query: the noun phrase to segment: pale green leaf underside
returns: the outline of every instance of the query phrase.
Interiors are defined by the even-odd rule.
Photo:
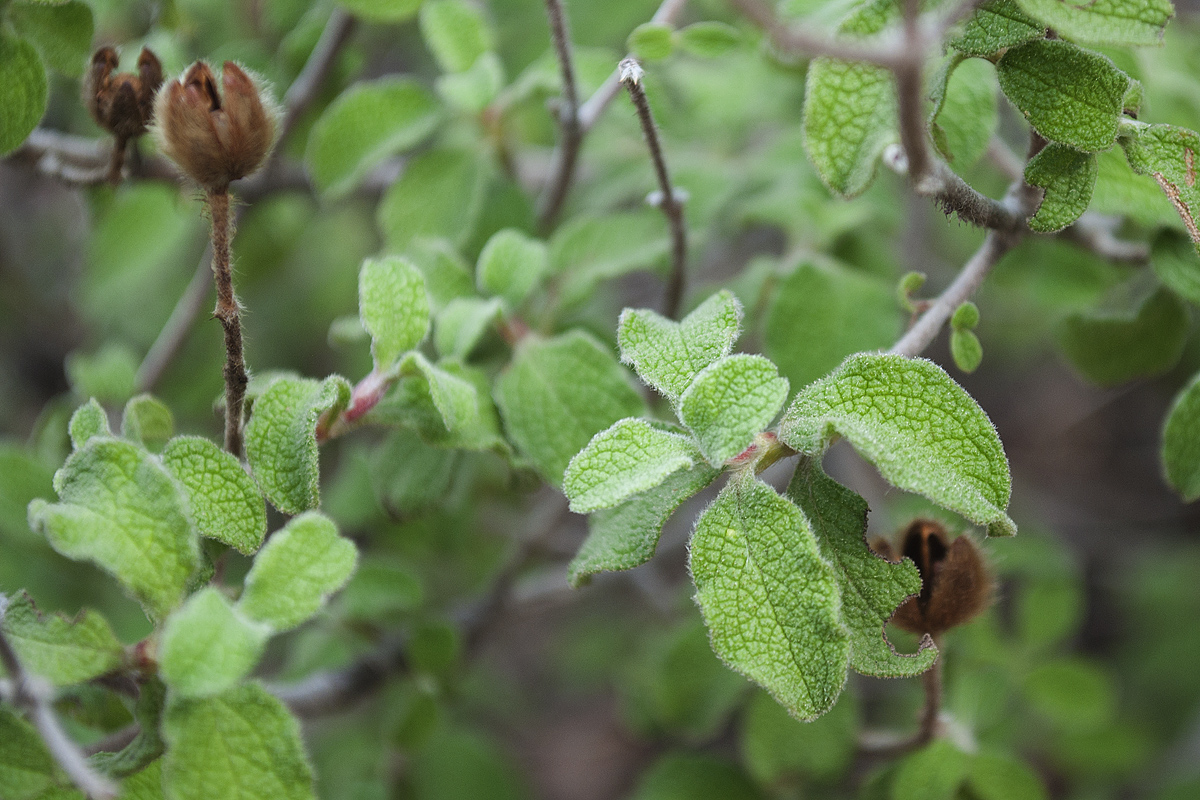
[[[229,545],[244,554],[251,554],[261,545],[266,533],[266,509],[262,494],[237,459],[208,440],[198,437],[181,436],[170,441],[161,456],[164,465],[184,489],[195,522],[200,533]]]
[[[868,506],[861,497],[825,475],[815,457],[802,457],[787,490],[788,497],[798,504],[811,525],[822,555],[834,567],[842,600],[842,619],[850,633],[850,665],[860,673],[880,677],[907,677],[926,671],[938,657],[938,651],[927,640],[915,655],[899,655],[887,640],[884,630],[886,622],[905,599],[920,592],[922,581],[915,565],[908,559],[898,564],[890,563],[869,550],[865,538]]]
[[[809,527],[798,507],[752,476],[742,475],[731,480],[697,522],[690,549],[690,567],[697,590],[696,598],[708,626],[714,651],[731,667],[761,684],[798,719],[813,719],[831,708],[845,683],[850,646],[849,638],[840,621],[840,602],[834,569],[821,558]]]
[[[94,436],[110,436],[111,432],[107,416],[100,404],[93,398],[75,410],[69,422],[68,429],[74,449],[80,449]]]
[[[354,571],[357,561],[357,549],[351,541],[339,535],[334,522],[317,512],[309,512],[294,518],[282,529],[274,534],[255,558],[253,565],[245,580],[245,587],[236,609],[252,619],[266,623],[277,630],[284,630],[297,626],[315,614],[325,602],[328,596],[346,584]]]
[[[987,57],[1006,49],[1044,36],[1045,26],[1025,14],[1015,0],[992,0],[981,5],[967,21],[960,36],[950,42],[951,46],[965,55]]]
[[[1122,142],[1130,167],[1138,174],[1152,176],[1180,216],[1196,248],[1200,253],[1200,225],[1196,219],[1200,209],[1200,190],[1197,186],[1197,158],[1200,153],[1200,134],[1182,127],[1163,125],[1135,125],[1129,129],[1127,138],[1123,136]]]
[[[431,363],[420,353],[412,351],[400,364],[400,375],[419,378],[425,382],[432,402],[448,434],[457,434],[480,423],[480,406],[477,388],[469,381]]]
[[[821,456],[835,434],[841,434],[896,487],[922,495],[978,524],[987,525],[990,535],[1013,535],[1017,527],[1004,512],[1012,489],[1008,464],[994,427],[979,405],[940,368],[930,361],[894,355],[853,355],[831,374],[800,391],[780,423],[779,439],[804,454]]]
[[[360,316],[363,326],[372,337],[372,353],[377,371],[385,371],[404,353],[416,347],[424,338],[429,328],[430,310],[423,274],[405,259],[391,256],[380,259],[369,259],[363,264],[359,276],[359,296]]]
[[[312,772],[304,752],[298,723],[277,699],[256,684],[245,684],[214,697],[198,699],[170,698],[163,721],[163,734],[168,746],[163,765],[163,784],[166,796],[172,800],[263,800],[314,800]]]
[[[1133,379],[1163,373],[1179,362],[1187,336],[1188,314],[1186,306],[1169,290],[1161,287],[1142,302],[1135,311],[1122,313],[1076,313],[1064,318],[1059,331],[1059,344],[1070,361],[1088,379],[1100,385],[1116,385]]]
[[[730,291],[722,290],[707,299],[680,322],[674,322],[649,309],[625,309],[620,316],[617,335],[622,361],[633,366],[643,381],[676,403],[700,370],[729,353],[740,332],[743,307]]]
[[[634,495],[655,488],[674,472],[692,467],[699,455],[690,438],[658,429],[645,420],[627,418],[596,434],[584,449],[571,460],[564,475],[563,489],[570,501],[570,508],[577,513],[586,513],[615,506]]]
[[[1177,396],[1167,416],[1162,436],[1162,448],[1161,455],[1167,481],[1188,503],[1200,498],[1200,376],[1196,376]]]
[[[246,454],[256,479],[271,503],[283,513],[296,514],[317,506],[319,502],[319,463],[315,429],[320,413],[349,403],[350,385],[340,376],[330,376],[323,381],[285,378],[277,380],[255,401],[251,419],[246,428]]]
[[[209,586],[194,594],[168,618],[162,636],[158,657],[161,677],[174,693],[187,698],[214,695],[231,688],[241,681],[255,666],[270,634],[269,626],[253,622],[234,609],[217,588]]]
[[[1084,44],[1099,45],[1156,45],[1161,43],[1165,25],[1174,14],[1174,8],[1169,0],[1017,0],[1024,11],[1055,30],[1063,38]]]
[[[1028,184],[1044,189],[1044,197],[1036,212],[1029,220],[1029,225],[1032,230],[1040,232],[1054,232],[1063,229],[1079,218],[1089,205],[1098,174],[1097,158],[1094,154],[1085,153],[1057,143],[1050,143],[1027,164],[1024,175]]]
[[[787,379],[779,377],[774,363],[762,356],[739,354],[720,359],[702,370],[681,398],[679,406],[680,419],[693,433],[705,458],[711,465],[718,466],[742,452],[774,419],[786,400],[789,386]]]
[[[24,669],[48,680],[59,687],[88,680],[119,667],[123,660],[123,649],[104,616],[91,609],[84,609],[73,620],[59,614],[41,615],[28,595],[22,592],[10,599],[0,628],[16,652]]]

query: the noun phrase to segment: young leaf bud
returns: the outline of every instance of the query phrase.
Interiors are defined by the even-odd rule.
[[[899,556],[888,542],[879,538],[871,543],[872,549],[888,561],[898,562],[905,556],[914,562],[922,578],[921,594],[904,601],[890,620],[899,627],[910,632],[936,636],[953,627],[966,623],[987,608],[993,600],[993,583],[987,567],[977,548],[968,536],[962,535],[950,542],[943,525],[930,520],[918,519],[911,524],[902,537]]]
[[[278,112],[268,93],[260,90],[253,79],[233,62],[226,61],[222,67],[221,90],[217,90],[217,81],[208,65],[202,62],[194,63],[180,80],[168,83],[159,93],[155,106],[155,132],[161,148],[185,173],[207,190],[221,192],[233,181],[251,174],[263,164],[273,145],[278,128]]]
[[[144,47],[138,59],[138,75],[115,72],[119,62],[117,51],[110,47],[102,47],[94,53],[83,87],[83,100],[96,122],[104,129],[114,134],[121,143],[145,133],[153,115],[154,97],[164,81],[161,64],[153,52]]]

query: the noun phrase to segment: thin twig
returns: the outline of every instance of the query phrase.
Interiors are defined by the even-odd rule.
[[[897,740],[888,738],[876,740],[862,740],[859,744],[858,751],[860,755],[875,758],[894,758],[925,746],[937,736],[939,727],[942,699],[942,663],[943,657],[940,653],[929,669],[921,675],[925,700],[923,706],[918,730],[911,736]]]
[[[770,6],[761,0],[727,0],[730,4],[753,22],[765,30],[776,49],[783,53],[802,55],[809,58],[828,57],[841,60],[862,62],[894,70],[901,60],[912,60],[903,43],[892,35],[884,35],[875,39],[855,40],[842,39],[781,21]]]
[[[643,71],[636,59],[628,57],[620,62],[621,82],[627,89],[638,115],[660,188],[657,204],[667,219],[671,230],[672,242],[672,266],[664,298],[664,315],[672,319],[677,317],[682,302],[686,273],[687,243],[685,223],[683,213],[683,199],[678,191],[673,189],[656,127],[642,83]]]
[[[286,110],[279,130],[279,139],[283,141],[294,128],[299,119],[315,100],[316,96],[336,61],[337,57],[353,32],[356,22],[353,16],[341,8],[334,8],[316,44],[304,66],[287,90],[283,100]]]
[[[1097,214],[1086,212],[1072,225],[1060,232],[1059,236],[1107,260],[1135,265],[1143,265],[1150,260],[1150,248],[1146,243],[1128,241],[1116,238],[1109,220]]]
[[[539,202],[538,219],[539,230],[546,232],[552,229],[559,215],[572,182],[583,137],[579,116],[579,103],[572,57],[570,34],[561,0],[545,0],[551,35],[560,68],[562,83],[562,95],[559,102],[558,117],[560,132],[560,140],[555,150],[551,178]]]
[[[231,237],[230,196],[227,190],[216,190],[205,194],[211,217],[213,269],[218,301],[213,315],[223,324],[226,358],[223,372],[225,383],[225,449],[238,459],[242,453],[242,412],[248,377],[245,366],[240,318],[240,308],[234,292],[231,267],[230,241]]]
[[[965,221],[977,226],[989,229],[1010,232],[1025,230],[1025,218],[1008,203],[987,197],[969,185],[941,160],[927,153],[926,173],[920,181],[913,181],[912,188],[919,195],[933,199],[946,214],[955,214]],[[884,149],[882,161],[898,174],[905,175],[909,173],[907,154],[901,145],[891,145]]]
[[[46,682],[26,672],[6,635],[0,629],[0,661],[9,677],[9,686],[6,699],[27,714],[50,753],[72,782],[92,800],[109,800],[117,797],[118,789],[110,780],[96,772],[87,761],[79,746],[66,735],[51,706],[53,688]],[[0,595],[0,622],[2,622],[8,599]]]
[[[926,58],[926,45],[922,39],[919,24],[920,0],[904,0],[903,4],[905,55],[892,67],[896,82],[898,122],[901,141],[906,157],[910,181],[915,185],[921,184],[930,168],[930,161],[927,142],[928,137],[924,109],[924,69]]]

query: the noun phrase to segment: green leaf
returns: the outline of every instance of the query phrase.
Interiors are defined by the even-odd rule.
[[[1167,371],[1179,361],[1187,337],[1188,313],[1185,305],[1169,290],[1160,287],[1145,299],[1135,311],[1114,313],[1104,312],[1077,313],[1067,316],[1061,324],[1058,337],[1059,345],[1073,366],[1089,380],[1103,386],[1117,385],[1136,378],[1159,374]]]
[[[158,659],[163,679],[173,692],[182,697],[203,697],[221,693],[241,682],[257,664],[271,631],[267,625],[249,620],[235,609],[217,588],[209,586],[192,595],[185,604],[169,617],[163,630]]]
[[[318,512],[309,512],[293,518],[282,530],[275,533],[255,558],[254,563],[245,580],[245,588],[236,608],[251,618],[267,623],[277,630],[285,630],[297,626],[315,614],[324,604],[328,596],[343,586],[354,572],[357,560],[357,549],[351,541],[339,535],[334,523]]]
[[[641,776],[637,787],[631,796],[631,800],[762,800],[763,796],[755,786],[734,763],[708,755],[688,753],[673,753],[662,757]]]
[[[474,114],[480,114],[495,100],[505,85],[504,65],[494,52],[486,52],[481,55],[469,69],[463,72],[442,74],[436,81],[437,93],[453,107]]]
[[[1200,261],[1197,257],[1197,253],[1186,237],[1169,230],[1160,233],[1154,242],[1151,252],[1151,264],[1156,275],[1162,283],[1181,297],[1195,305],[1200,305]]]
[[[399,22],[415,16],[423,0],[337,0],[338,4],[344,7],[356,16],[375,22]]]
[[[693,467],[699,454],[689,437],[661,430],[645,420],[628,418],[620,421],[595,435],[584,449],[574,456],[565,471],[563,489],[570,501],[571,510],[581,514],[615,506],[635,495],[657,487],[673,473]]]
[[[950,343],[951,354],[955,364],[961,371],[968,373],[974,372],[981,363],[983,354],[981,344],[977,336],[972,330],[962,329],[951,330]]]
[[[162,781],[162,760],[157,760],[130,776],[122,785],[121,800],[164,800]]]
[[[779,284],[767,312],[764,334],[764,352],[795,387],[804,386],[832,370],[848,355],[855,352],[885,348],[895,341],[901,331],[901,317],[892,293],[886,285],[873,277],[837,266],[824,266],[805,261]]]
[[[182,600],[185,589],[199,565],[199,548],[188,512],[174,480],[157,459],[129,442],[96,436],[75,452],[55,475],[54,485],[61,502],[52,504],[36,499],[28,507],[31,527],[44,533],[53,548],[74,560],[91,560],[117,578],[146,609],[151,618],[161,619]]]
[[[523,800],[532,796],[528,788],[524,786],[520,774],[502,748],[482,734],[474,730],[441,726],[413,757],[409,773],[414,800],[447,800],[451,798],[469,798],[473,800]]]
[[[53,498],[53,471],[37,453],[0,441],[0,540],[13,544],[22,540],[28,541],[34,538],[29,528],[27,509],[30,501],[38,497]]]
[[[442,361],[437,366],[430,364],[420,353],[412,352],[400,365],[401,380],[371,412],[370,419],[375,422],[414,427],[428,443],[444,447],[472,450],[506,450],[507,445],[500,436],[498,417],[486,393],[490,387],[488,377],[481,371],[466,367],[453,361]]]
[[[673,49],[673,29],[671,25],[659,22],[648,22],[637,26],[630,34],[626,42],[627,49],[631,52],[640,60],[649,61],[660,60],[670,56]]]
[[[951,318],[950,323],[952,329],[959,330],[969,330],[973,329],[978,325],[980,318],[980,314],[977,305],[973,302],[968,300],[961,303],[955,310]]]
[[[432,364],[420,353],[412,352],[401,364],[400,374],[415,377],[423,382],[447,432],[453,434],[477,424],[480,416],[479,394],[475,386],[469,381]]]
[[[0,628],[16,652],[24,668],[58,686],[79,683],[114,670],[123,663],[123,648],[103,615],[93,609],[84,609],[72,620],[61,614],[42,616],[27,593],[22,592],[8,601],[7,608],[0,616]]]
[[[834,192],[844,197],[853,197],[865,190],[873,180],[877,162],[884,148],[897,139],[896,98],[892,73],[887,69],[862,63],[820,58],[813,60],[808,69],[803,116],[803,131],[805,147],[822,181]],[[895,14],[896,4],[888,0],[869,0],[857,8],[839,28],[838,33],[851,37],[879,33]]]
[[[384,372],[406,352],[416,347],[424,338],[429,329],[430,309],[423,276],[419,269],[403,258],[391,256],[379,259],[366,259],[359,274],[359,302],[362,324],[372,337],[372,354],[377,372]]]
[[[948,75],[931,124],[931,135],[940,152],[955,170],[961,172],[971,167],[984,155],[997,125],[998,117],[996,93],[996,81],[992,65],[983,59],[962,59],[956,54],[947,65]]]
[[[1089,2],[1061,2],[1057,0],[1017,0],[1024,11],[1052,28],[1062,37],[1082,44],[1123,46],[1161,45],[1165,25],[1175,12],[1171,0],[1096,0]]]
[[[126,404],[122,420],[122,436],[131,441],[142,445],[154,452],[161,451],[174,432],[174,420],[170,409],[163,403],[149,394],[142,394],[130,399]]]
[[[1029,220],[1030,229],[1039,232],[1057,232],[1076,221],[1089,206],[1099,172],[1095,154],[1084,153],[1067,146],[1051,142],[1035,156],[1026,166],[1024,174],[1027,184],[1045,189],[1043,198],[1036,212]]]
[[[1037,39],[1044,38],[1045,26],[1025,14],[1015,0],[990,0],[979,7],[968,19],[960,35],[949,42],[950,46],[967,56],[990,57],[1003,50]]]
[[[266,533],[266,509],[262,494],[237,459],[208,440],[200,437],[181,436],[170,441],[162,455],[163,464],[183,487],[196,525],[201,534],[229,545],[245,555],[253,554],[261,545]]]
[[[4,747],[0,749],[0,786],[4,793],[5,800],[33,800],[40,797],[55,781],[56,764],[35,729],[5,706],[0,706],[0,741],[4,741]]]
[[[1036,130],[1048,140],[1065,144],[1086,152],[1106,150],[1114,143],[1130,78],[1106,57],[1061,40],[1036,40],[1009,49],[997,64],[997,73],[1002,90]]]
[[[560,487],[569,461],[599,432],[622,418],[640,416],[644,411],[644,403],[608,350],[588,334],[574,330],[546,340],[531,335],[519,342],[513,360],[496,382],[495,395],[509,437],[534,464],[547,481]]]
[[[355,83],[330,104],[313,126],[305,155],[305,162],[317,188],[331,197],[339,197],[350,191],[375,167],[387,158],[417,145],[436,128],[440,117],[437,101],[421,84],[409,78],[386,78],[375,81]]]
[[[416,432],[406,429],[393,432],[371,455],[370,474],[375,493],[386,510],[392,515],[401,516],[418,514],[436,506],[450,490],[459,462],[459,453],[451,449],[432,446],[424,442]]]
[[[1011,757],[988,753],[980,753],[972,759],[967,780],[972,794],[982,800],[1047,800],[1048,794],[1046,789],[1037,773],[1027,765]]]
[[[970,768],[970,757],[945,739],[938,739],[907,757],[900,763],[893,782],[891,796],[892,800],[953,800],[958,797],[958,790],[966,778]]]
[[[1196,375],[1176,397],[1167,415],[1162,435],[1162,446],[1161,455],[1167,481],[1188,503],[1200,498],[1200,375]]]
[[[828,714],[811,723],[802,723],[792,717],[765,692],[756,692],[746,706],[741,727],[740,748],[746,768],[759,783],[769,785],[791,785],[796,777],[807,777],[822,783],[831,783],[847,772],[853,761],[859,725],[857,704],[852,693],[844,695]]]
[[[834,569],[821,558],[810,528],[799,508],[751,475],[744,474],[734,477],[697,521],[689,552],[690,567],[697,590],[696,598],[710,631],[712,647],[727,664],[763,686],[797,718],[813,719],[830,709],[845,684],[850,640],[840,621],[840,602]]]
[[[426,0],[420,10],[420,30],[427,44],[444,72],[462,72],[470,68],[483,53],[494,49],[494,38],[487,21],[480,9],[461,0]]]
[[[465,150],[433,149],[408,161],[403,175],[387,191],[377,209],[377,221],[390,251],[404,250],[417,238],[443,238],[460,245],[469,240],[483,203],[487,182],[487,174],[475,153]]]
[[[841,596],[841,617],[850,634],[850,666],[860,673],[877,677],[908,677],[924,672],[932,666],[939,653],[930,642],[923,642],[919,652],[913,655],[901,655],[887,639],[883,628],[902,601],[921,591],[921,577],[914,564],[908,559],[894,565],[869,550],[865,538],[868,506],[861,497],[825,475],[816,459],[802,456],[787,490],[787,496],[798,505],[808,520],[823,557],[833,566]]]
[[[94,397],[105,403],[123,403],[133,396],[138,366],[138,359],[128,347],[115,343],[108,343],[94,353],[86,354],[78,351],[68,354],[65,366],[69,382],[76,393],[85,397]]]
[[[551,269],[563,275],[561,289],[563,304],[569,306],[588,300],[597,283],[640,269],[649,269],[665,263],[668,246],[666,227],[661,215],[647,209],[637,212],[612,213],[601,216],[579,216],[569,221],[556,231],[549,244]]]
[[[1178,214],[1153,177],[1135,173],[1121,149],[1115,148],[1098,155],[1098,178],[1090,208],[1097,213],[1126,217],[1144,226],[1152,228],[1171,226],[1182,229],[1183,225]]]
[[[778,376],[775,366],[767,357],[739,354],[724,357],[701,370],[679,400],[679,418],[695,435],[701,451],[712,466],[719,466],[740,453],[772,422],[787,399],[789,384],[787,379]]]
[[[173,696],[168,704],[163,724],[163,734],[168,746],[163,764],[163,784],[166,796],[172,800],[262,800],[311,800],[315,799],[311,770],[304,752],[298,723],[277,699],[255,684],[245,684],[212,698],[190,699]]]
[[[447,358],[467,359],[492,326],[503,317],[502,301],[498,298],[454,298],[446,304],[436,317],[433,340],[438,353]]]
[[[4,156],[21,144],[40,121],[45,110],[47,99],[47,78],[42,64],[34,47],[26,41],[8,35],[0,30],[0,108],[6,109],[0,116],[0,156]]]
[[[631,569],[648,561],[654,554],[664,524],[679,505],[711,483],[722,471],[702,463],[688,469],[673,473],[661,484],[648,491],[630,498],[614,508],[598,511],[589,517],[589,535],[568,567],[568,576],[572,585],[578,587],[595,573]]]
[[[1040,663],[1026,676],[1024,690],[1028,702],[1042,716],[1061,728],[1079,730],[1095,729],[1112,723],[1116,709],[1116,692],[1111,678],[1100,666],[1081,658],[1062,658]]]
[[[976,523],[988,525],[989,535],[1013,535],[1017,527],[1004,512],[1011,492],[1011,479],[1003,449],[992,423],[977,403],[938,366],[926,360],[893,355],[860,354],[852,356],[830,375],[800,390],[780,424],[779,439],[803,454],[821,456],[836,433],[842,435],[896,487],[922,495]]]
[[[1129,136],[1123,136],[1121,142],[1130,166],[1135,173],[1153,177],[1181,218],[1199,253],[1200,251],[1200,226],[1197,221],[1197,213],[1200,209],[1200,190],[1197,186],[1196,156],[1200,151],[1200,134],[1185,128],[1169,125],[1138,125],[1131,126]]]
[[[134,776],[123,784],[123,798],[134,799],[159,800],[163,797],[158,763],[150,764],[161,757],[165,749],[160,733],[160,727],[167,691],[166,687],[158,677],[151,676],[139,682],[139,691],[134,710],[134,719],[140,728],[133,740],[118,752],[98,752],[89,757],[89,762],[103,773],[116,778]],[[140,786],[150,787],[142,776],[148,772],[155,775],[157,783],[152,785],[157,791],[153,794],[138,794],[132,790]]]
[[[480,254],[476,271],[476,281],[480,291],[503,299],[512,307],[518,307],[540,282],[547,271],[549,265],[546,245],[514,229],[503,229],[490,238]]]
[[[111,436],[107,414],[98,402],[93,398],[76,410],[69,421],[69,433],[73,446],[76,450],[82,449],[91,438],[98,436]]]
[[[315,427],[322,412],[333,412],[345,407],[349,400],[351,388],[343,377],[331,376],[322,381],[286,378],[275,381],[254,403],[252,417],[246,428],[246,454],[255,478],[272,504],[283,513],[294,514],[317,506],[319,502],[319,464]]]
[[[710,297],[678,323],[668,319],[649,309],[624,309],[618,324],[618,340],[622,362],[632,365],[643,381],[670,399],[675,406],[700,371],[715,361],[729,354],[740,332],[743,306],[731,292],[723,290]]]
[[[83,2],[72,0],[60,4],[48,5],[41,2],[15,2],[9,7],[8,16],[17,32],[37,48],[47,66],[69,77],[79,77],[83,72],[90,54],[93,32],[92,10]]]
[[[738,29],[724,23],[713,21],[701,21],[682,28],[676,33],[677,43],[680,49],[692,55],[707,58],[716,58],[724,55],[741,44],[742,38]]]

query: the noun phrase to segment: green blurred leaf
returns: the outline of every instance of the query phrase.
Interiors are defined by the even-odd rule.
[[[616,506],[634,495],[656,488],[675,472],[693,467],[699,455],[692,440],[688,437],[656,428],[647,420],[627,418],[596,434],[582,450],[572,458],[564,474],[563,489],[570,501],[571,510],[581,514]]]
[[[986,753],[981,753],[972,760],[967,781],[971,792],[981,800],[1046,800],[1048,793],[1037,773],[1029,766],[1011,757]]]
[[[93,766],[108,775],[119,778],[134,776],[123,785],[123,799],[130,795],[134,798],[142,797],[148,800],[159,800],[163,798],[159,763],[151,764],[161,757],[165,749],[160,733],[160,727],[167,690],[165,684],[157,677],[150,677],[139,681],[138,695],[134,709],[134,720],[140,728],[133,740],[118,752],[101,752],[93,754],[89,759]],[[153,774],[157,782],[151,785],[141,776],[147,773]],[[130,790],[141,786],[145,791],[139,794]],[[151,787],[156,790],[156,794],[150,792]]]
[[[1197,257],[1197,252],[1186,237],[1168,230],[1160,233],[1153,243],[1151,254],[1151,264],[1158,279],[1182,298],[1195,305],[1200,305],[1200,261]]]
[[[385,509],[391,514],[402,515],[418,514],[436,506],[449,491],[459,460],[459,454],[454,450],[430,445],[424,442],[416,432],[405,429],[392,433],[372,454],[370,473],[376,495]]]
[[[93,34],[92,9],[86,4],[77,0],[50,5],[41,2],[17,1],[9,7],[8,18],[17,32],[37,48],[47,66],[69,77],[82,76],[90,54]]]
[[[216,587],[208,586],[193,595],[167,619],[162,635],[158,656],[161,677],[177,697],[205,697],[221,693],[233,687],[246,677],[258,662],[271,631],[267,625],[250,620],[236,610]]]
[[[852,693],[845,694],[828,714],[811,723],[799,722],[765,692],[756,691],[745,708],[740,739],[740,748],[746,768],[757,781],[764,784],[786,783],[793,777],[811,778],[821,782],[833,782],[847,771],[853,762],[859,725],[858,709]]]
[[[1082,153],[1070,147],[1056,143],[1050,143],[1035,156],[1026,166],[1024,174],[1027,184],[1045,189],[1043,199],[1036,212],[1029,220],[1030,229],[1040,232],[1053,232],[1061,230],[1076,221],[1089,206],[1099,172],[1095,154]]]
[[[437,93],[452,106],[473,114],[481,114],[496,99],[505,85],[505,77],[503,63],[495,53],[487,52],[482,54],[468,70],[462,72],[442,74],[436,81]]]
[[[742,37],[738,29],[724,23],[713,21],[701,21],[682,27],[675,35],[680,49],[694,56],[709,58],[715,58],[724,55],[742,43]]]
[[[1136,173],[1153,177],[1181,218],[1199,253],[1200,251],[1200,228],[1197,221],[1197,213],[1200,209],[1200,190],[1197,186],[1195,160],[1200,150],[1200,134],[1179,126],[1134,124],[1127,129],[1129,136],[1122,136],[1121,143],[1130,166]]]
[[[4,156],[21,144],[40,121],[45,110],[47,99],[47,78],[37,52],[29,42],[9,35],[0,30],[0,108],[6,109],[0,117],[0,156]]]
[[[1183,230],[1183,222],[1153,177],[1135,173],[1118,147],[1097,155],[1098,177],[1090,208],[1097,213],[1126,217],[1148,227],[1172,226]]]
[[[1163,429],[1161,456],[1167,481],[1188,503],[1200,498],[1200,375],[1196,375],[1176,397],[1167,415]]]
[[[823,454],[835,433],[846,437],[860,454],[876,466],[884,478],[899,488],[920,494],[978,524],[988,525],[989,535],[1013,535],[1017,527],[1004,512],[1011,492],[1011,479],[1001,443],[990,420],[974,400],[938,366],[926,360],[893,355],[863,354],[849,357],[836,371],[800,391],[780,423],[779,438],[799,452],[815,456]]]
[[[980,314],[977,305],[973,302],[968,300],[961,303],[955,310],[951,318],[950,323],[951,328],[955,330],[969,330],[973,329],[978,325],[980,318]]]
[[[444,728],[434,734],[414,756],[411,766],[412,797],[416,800],[443,800],[449,798],[470,798],[474,800],[522,800],[530,796],[514,766],[497,745],[479,733]]]
[[[984,59],[970,58],[958,62],[959,56],[954,56],[949,63],[949,74],[931,125],[931,135],[938,149],[952,167],[960,173],[974,165],[986,152],[998,121],[996,82],[993,66]]]
[[[55,781],[56,764],[34,728],[4,706],[0,706],[0,741],[4,741],[4,747],[0,749],[0,787],[4,792],[5,800],[33,800],[40,797]]]
[[[390,250],[403,250],[418,237],[443,238],[460,245],[469,239],[483,203],[487,180],[484,168],[474,153],[466,151],[434,149],[410,160],[402,177],[388,189],[377,209],[378,223]]]
[[[65,364],[68,379],[74,391],[82,397],[92,397],[106,403],[115,404],[123,403],[133,396],[139,360],[127,346],[109,342],[94,353],[86,354],[76,351],[68,355]]]
[[[1029,703],[1048,720],[1064,728],[1079,730],[1095,729],[1110,723],[1115,713],[1116,700],[1114,687],[1110,678],[1100,667],[1082,659],[1063,658],[1057,660],[1044,662],[1033,669],[1025,678],[1024,693]]]
[[[266,533],[266,506],[261,492],[236,458],[220,449],[206,438],[181,436],[170,441],[162,455],[163,464],[182,486],[197,528],[202,535],[222,542],[247,555],[256,551],[261,545]]]
[[[72,620],[61,614],[41,615],[29,594],[22,592],[8,600],[7,607],[0,616],[0,628],[20,659],[23,668],[60,686],[82,682],[114,670],[122,664],[124,655],[123,648],[104,616],[93,609],[84,609]]]
[[[1055,30],[1063,38],[1084,44],[1099,45],[1157,45],[1161,43],[1165,25],[1174,14],[1174,9],[1170,0],[1096,0],[1089,2],[1059,2],[1055,0],[1017,0],[1023,10]]]
[[[891,800],[954,800],[958,795],[958,790],[970,772],[971,758],[946,739],[938,739],[904,759],[899,765],[892,785]]]
[[[674,31],[671,25],[658,22],[646,22],[636,27],[627,38],[626,45],[629,51],[633,53],[636,58],[645,61],[661,60],[670,56],[674,46],[673,35]]]
[[[420,11],[420,29],[427,45],[445,72],[462,72],[470,68],[479,56],[495,47],[494,36],[481,9],[460,0],[425,0]]]
[[[983,355],[981,343],[974,331],[963,329],[956,329],[951,331],[950,342],[950,349],[955,365],[962,371],[968,373],[974,372],[981,363]]]
[[[363,265],[359,275],[359,296],[360,316],[363,326],[372,336],[372,354],[377,372],[385,372],[406,352],[413,349],[424,339],[430,325],[430,310],[423,275],[414,265],[402,258],[392,256],[379,259],[368,259]]]
[[[435,347],[443,357],[466,360],[477,345],[494,325],[503,318],[502,301],[498,298],[454,298],[447,303],[438,314],[435,321],[433,338]]]
[[[642,775],[630,800],[761,800],[763,795],[735,764],[712,756],[688,753],[679,753],[663,756]]]
[[[550,263],[553,271],[564,274],[561,280],[562,304],[569,306],[587,300],[599,282],[636,270],[653,268],[663,263],[668,247],[665,224],[661,215],[647,209],[639,212],[623,212],[597,216],[580,215],[568,221],[556,231],[549,243]]]
[[[0,442],[0,541],[9,536],[15,540],[31,538],[28,522],[27,507],[34,498],[53,498],[53,470],[40,460],[24,449]]]
[[[547,248],[545,244],[529,237],[515,229],[503,229],[492,236],[481,251],[476,270],[476,283],[481,292],[502,298],[513,308],[519,306],[542,279],[549,267]]]
[[[1186,306],[1170,291],[1160,287],[1145,299],[1135,311],[1120,313],[1096,312],[1071,314],[1062,321],[1058,337],[1059,345],[1073,366],[1089,380],[1100,385],[1116,385],[1136,378],[1164,373],[1179,361],[1187,335],[1188,317]]]
[[[959,37],[950,41],[950,46],[967,56],[989,57],[1004,50],[1044,36],[1046,27],[1025,14],[1015,0],[991,0],[982,4],[968,19]]]
[[[122,419],[122,436],[155,452],[160,452],[174,433],[174,418],[169,408],[161,401],[148,394],[142,394],[130,399],[125,406]]]
[[[764,356],[738,354],[722,357],[700,371],[679,400],[679,418],[695,436],[701,451],[712,466],[719,466],[744,451],[761,432],[773,421],[787,399],[789,384],[786,378],[779,377],[775,365]]]
[[[74,449],[79,450],[92,438],[96,436],[111,436],[107,414],[94,397],[73,412],[69,424],[69,433]]]

